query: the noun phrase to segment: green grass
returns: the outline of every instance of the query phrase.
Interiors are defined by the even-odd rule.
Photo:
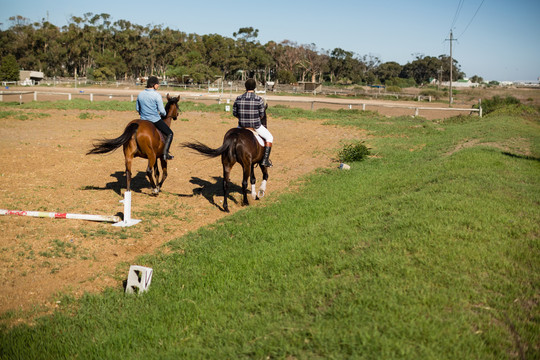
[[[382,118],[375,114],[350,111],[301,112],[278,107],[279,116],[326,118],[329,124],[360,127],[368,131],[370,149],[377,156],[351,164],[351,170],[323,169],[303,179],[297,192],[271,198],[262,206],[247,208],[208,227],[170,241],[162,253],[142,257],[138,263],[155,269],[150,291],[140,296],[126,296],[120,286],[96,295],[85,295],[82,299],[63,298],[59,309],[52,315],[37,319],[33,325],[3,326],[0,338],[0,359],[28,358],[141,359],[155,358],[220,359],[258,358],[325,359],[361,358],[458,359],[538,358],[540,267],[540,125],[538,117],[534,120],[511,116],[463,117],[435,123],[418,118]]]

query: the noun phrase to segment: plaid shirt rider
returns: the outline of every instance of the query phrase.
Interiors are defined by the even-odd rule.
[[[264,100],[253,92],[247,92],[237,97],[237,98],[233,105],[233,115],[239,119],[239,127],[258,129],[261,125],[261,119],[264,115]]]

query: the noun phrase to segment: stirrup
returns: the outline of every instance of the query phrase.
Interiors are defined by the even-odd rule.
[[[273,166],[271,161],[270,160],[269,158],[266,163],[266,165],[264,161],[263,161],[260,163],[261,165],[269,168]]]
[[[163,158],[165,160],[170,160],[174,159],[174,156],[173,156],[169,154],[165,155],[164,153]]]

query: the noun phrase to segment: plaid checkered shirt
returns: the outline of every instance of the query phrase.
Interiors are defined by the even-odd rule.
[[[264,102],[262,98],[253,92],[247,92],[237,97],[233,105],[233,115],[239,119],[239,127],[248,127],[256,129],[261,126],[261,119],[264,115]]]

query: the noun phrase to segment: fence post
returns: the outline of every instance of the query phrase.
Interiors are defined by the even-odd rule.
[[[68,100],[70,100],[71,102],[72,98],[71,93],[69,93],[68,96]]]
[[[34,91],[34,95],[33,93],[34,97],[34,101],[37,101],[37,91]]]
[[[19,100],[21,106],[22,104],[22,92],[19,96]]]
[[[419,114],[419,108],[415,108],[415,116],[418,116]]]
[[[133,94],[131,94],[131,102],[133,102]]]
[[[93,102],[93,93],[90,93],[90,101]]]
[[[314,109],[314,101],[312,101],[311,106],[311,111],[315,110]]]
[[[482,118],[483,114],[482,103],[482,99],[479,99],[479,117]]]
[[[364,102],[362,105],[362,110],[365,111],[366,104]]]

